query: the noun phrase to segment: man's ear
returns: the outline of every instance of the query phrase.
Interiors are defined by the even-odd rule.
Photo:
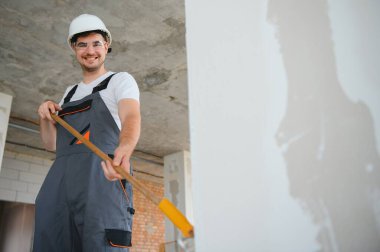
[[[106,44],[105,42],[105,47],[106,53],[107,55],[110,51],[109,50],[109,46],[108,41]]]

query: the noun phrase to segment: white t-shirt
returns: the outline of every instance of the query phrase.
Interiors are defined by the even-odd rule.
[[[139,91],[138,86],[135,80],[129,73],[125,72],[119,72],[112,77],[108,84],[107,88],[100,91],[100,95],[115,121],[120,130],[121,128],[121,122],[118,113],[118,102],[122,99],[133,99],[139,101]],[[109,71],[92,82],[87,84],[80,82],[73,96],[69,101],[74,101],[79,100],[92,93],[93,88],[97,86],[101,82],[109,76],[115,72]],[[72,85],[67,88],[63,97],[59,104],[62,105],[64,99],[68,93],[75,85]]]

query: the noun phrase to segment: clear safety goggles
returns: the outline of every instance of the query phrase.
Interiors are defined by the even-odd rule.
[[[95,40],[97,41],[87,42],[76,42],[74,45],[77,50],[86,50],[91,44],[94,49],[99,49],[104,47],[104,46],[107,42],[99,40]]]

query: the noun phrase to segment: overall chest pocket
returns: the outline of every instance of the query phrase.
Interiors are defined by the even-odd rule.
[[[92,99],[90,99],[76,105],[70,106],[68,106],[62,109],[58,114],[62,119],[66,116],[70,115],[74,115],[91,109],[92,103]]]
[[[83,135],[85,138],[90,139],[90,115],[92,104],[92,98],[76,105],[68,106],[59,111],[58,115],[63,119],[70,125]],[[58,127],[58,144],[62,146],[72,145],[77,144],[81,144],[81,142],[62,127]]]

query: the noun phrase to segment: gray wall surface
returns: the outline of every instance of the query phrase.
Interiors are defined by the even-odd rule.
[[[380,251],[380,71],[380,51],[378,47],[380,40],[380,1],[348,1],[307,0],[229,1],[207,2],[195,0],[186,2],[186,17],[189,81],[191,145],[193,176],[194,211],[196,251]]]

